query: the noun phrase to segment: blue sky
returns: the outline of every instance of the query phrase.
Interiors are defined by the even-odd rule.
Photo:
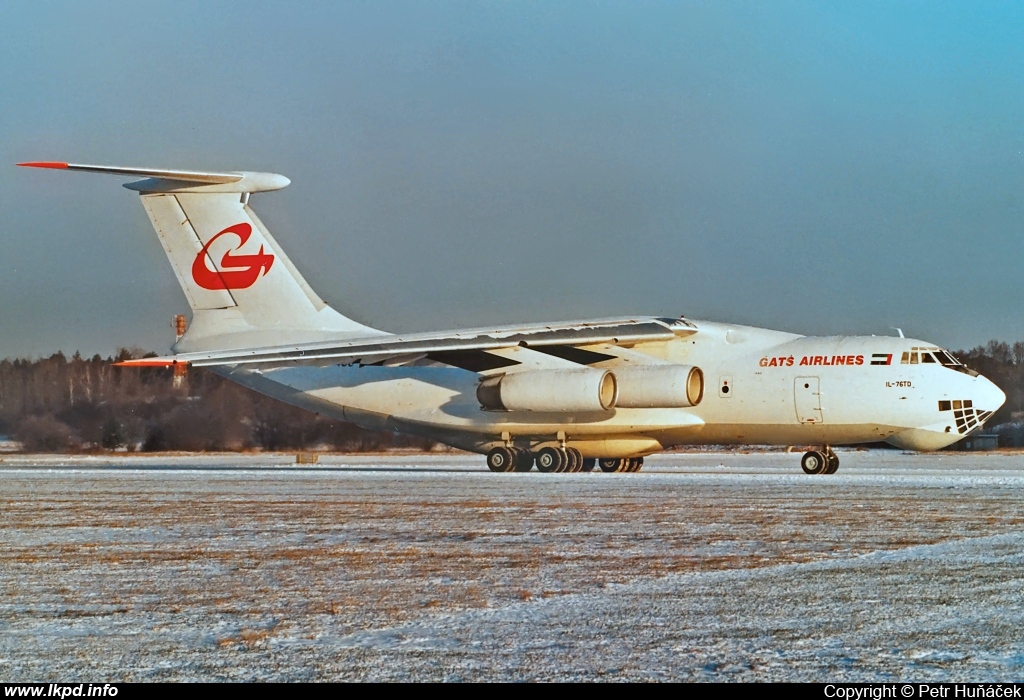
[[[289,189],[252,198],[254,206],[319,293],[343,312],[368,324],[395,331],[642,313],[728,321],[814,334],[890,333],[890,327],[951,347],[1024,338],[1024,315],[1019,292],[1024,151],[1024,11],[1019,4],[867,3],[424,2],[420,3],[9,3],[0,4],[0,216],[0,356],[41,356],[58,350],[109,353],[121,345],[165,351],[173,338],[168,319],[188,308],[136,197],[115,178],[18,169],[12,163],[33,160],[282,172],[293,180]]]

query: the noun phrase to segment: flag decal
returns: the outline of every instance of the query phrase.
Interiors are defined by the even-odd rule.
[[[872,354],[871,361],[870,365],[891,365],[893,354],[883,354]]]

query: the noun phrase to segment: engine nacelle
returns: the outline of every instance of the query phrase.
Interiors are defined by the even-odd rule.
[[[616,405],[621,408],[675,408],[695,406],[702,400],[704,392],[704,378],[702,370],[696,366],[676,365],[649,365],[647,366],[619,367],[614,369],[618,385],[618,398]]]
[[[616,377],[611,371],[586,368],[577,370],[541,370],[527,371],[486,378],[478,384],[476,395],[482,407],[491,410],[552,412],[585,412],[608,411],[615,407],[618,391]]]

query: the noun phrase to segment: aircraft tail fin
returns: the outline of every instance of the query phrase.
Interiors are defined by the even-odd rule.
[[[19,163],[23,166],[145,177],[123,186],[138,192],[193,312],[192,326],[176,347],[179,351],[293,343],[343,335],[376,335],[382,333],[341,315],[324,302],[310,287],[248,204],[251,193],[281,189],[291,182],[282,175],[256,172],[214,172],[131,168],[51,162]]]

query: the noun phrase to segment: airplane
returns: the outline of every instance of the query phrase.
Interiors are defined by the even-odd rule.
[[[138,192],[192,310],[191,324],[166,356],[120,362],[130,367],[200,367],[281,401],[370,429],[413,434],[482,455],[493,472],[544,472],[639,472],[645,456],[683,445],[753,444],[812,447],[800,460],[807,474],[835,474],[840,461],[832,447],[883,441],[906,450],[939,450],[978,430],[1006,400],[1002,390],[933,343],[901,337],[851,336],[812,337],[745,326],[688,319],[643,316],[394,334],[363,325],[337,312],[313,291],[249,205],[251,194],[279,190],[291,182],[280,174],[246,171],[211,172],[28,161],[23,166],[143,178],[122,185]]]

